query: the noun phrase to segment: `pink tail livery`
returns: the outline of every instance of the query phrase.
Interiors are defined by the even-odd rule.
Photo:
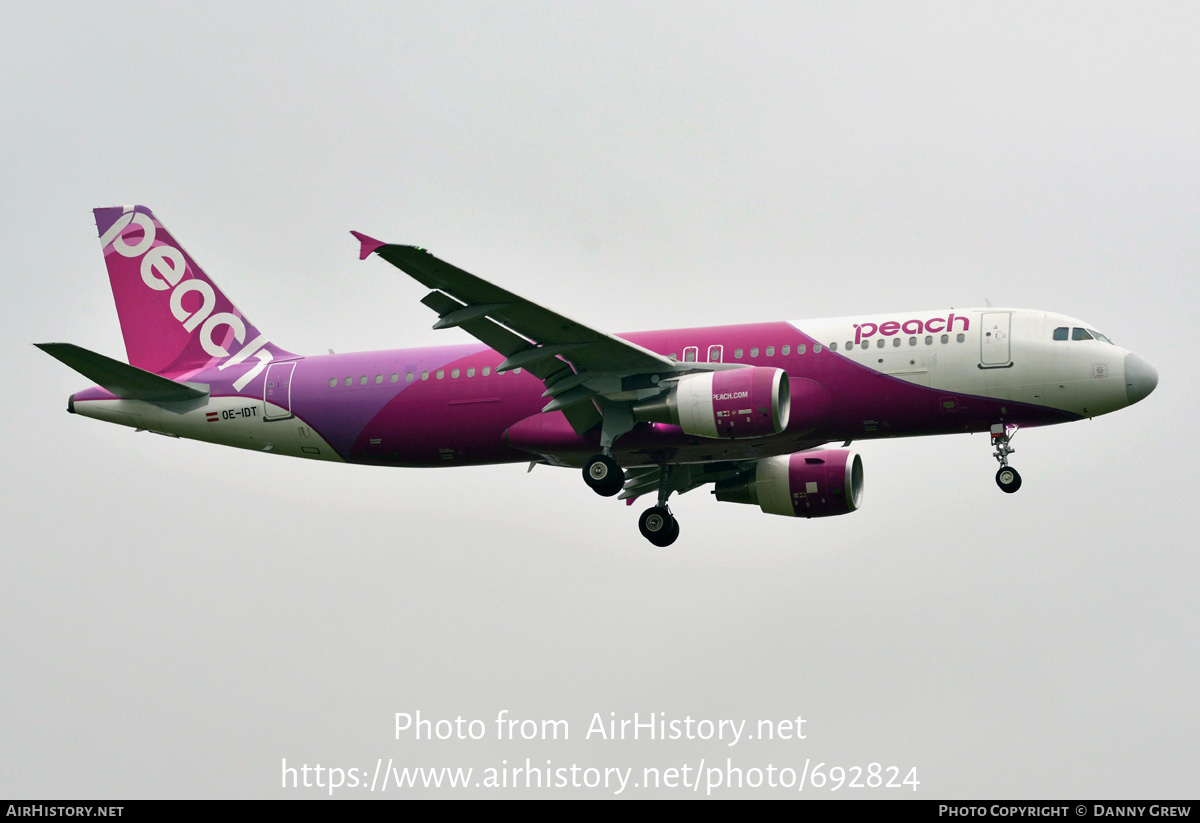
[[[260,367],[247,374],[249,378],[272,360],[292,355],[273,344],[244,316],[186,252],[148,208],[141,206],[95,208],[94,214],[130,364],[152,373],[177,376],[215,365],[222,368],[257,359]]]

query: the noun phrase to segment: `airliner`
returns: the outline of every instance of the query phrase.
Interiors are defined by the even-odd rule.
[[[239,311],[147,207],[129,206],[93,210],[126,348],[127,363],[69,343],[36,345],[97,385],[69,396],[67,411],[140,430],[293,457],[381,466],[424,467],[528,462],[581,469],[584,482],[600,496],[656,500],[639,518],[640,533],[654,546],[671,546],[680,532],[668,498],[710,484],[717,501],[756,505],[763,513],[806,518],[848,514],[863,505],[863,462],[852,441],[987,431],[1001,491],[1016,492],[1022,479],[1009,462],[1017,429],[1095,417],[1141,401],[1157,387],[1158,373],[1144,358],[1116,345],[1090,323],[1047,311],[991,307],[610,334],[577,322],[443,261],[420,247],[384,243],[357,231],[361,259],[378,256],[429,290],[420,301],[436,313],[435,329],[457,329],[476,342],[371,352],[298,355],[281,348]]]

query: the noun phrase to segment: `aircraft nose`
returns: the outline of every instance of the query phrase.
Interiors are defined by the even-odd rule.
[[[1158,374],[1155,368],[1142,358],[1130,352],[1125,358],[1124,362],[1126,391],[1128,402],[1131,405],[1145,398],[1154,390],[1158,382]]]

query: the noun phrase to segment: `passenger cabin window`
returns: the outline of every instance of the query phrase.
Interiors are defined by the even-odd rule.
[[[482,371],[482,375],[486,377],[487,376],[489,376],[491,370],[490,367],[484,367]]]
[[[383,380],[383,375],[381,374],[377,374],[374,382],[377,384],[382,384]]]
[[[821,352],[822,348],[821,344],[817,343],[815,343],[813,349],[813,353],[816,354]]]
[[[684,362],[696,362],[698,357],[698,347],[686,347],[684,350]]]
[[[429,379],[429,373],[426,369],[426,371],[422,371],[421,376],[421,381],[425,381]]]
[[[830,351],[837,351],[837,343],[831,343],[829,347]]]
[[[750,357],[754,358],[758,357],[759,353],[758,347],[752,347],[750,351]]]
[[[344,381],[344,385],[348,387],[352,385],[353,379],[352,377],[346,377]]]
[[[791,352],[791,348],[790,345],[784,345],[781,352],[783,356],[789,356]]]
[[[965,335],[962,333],[958,333],[956,338],[959,343],[965,342]]]
[[[774,356],[775,349],[774,346],[768,346],[765,353],[768,358]]]
[[[947,334],[942,334],[940,337],[940,342],[943,344],[947,344],[949,341],[949,335]]]
[[[722,363],[723,347],[719,345],[709,346],[708,355],[708,362],[713,363]]]
[[[1081,341],[1093,339],[1086,329],[1076,327],[1072,329],[1072,341]]]
[[[476,371],[474,367],[470,367],[467,371],[467,378],[471,378],[475,376],[475,371]]]
[[[460,369],[456,368],[452,370],[451,375],[452,379],[457,379],[460,375]]]
[[[338,380],[336,377],[335,378],[331,378],[329,382],[329,386],[332,388],[337,386]]]
[[[744,353],[742,348],[736,348],[734,354],[735,359],[741,359]]]
[[[390,383],[394,383],[398,382],[399,377],[398,373],[392,373],[390,377]]]
[[[807,345],[805,344],[798,345],[796,350],[798,355],[802,355],[806,353],[807,349]]]
[[[1057,327],[1053,333],[1053,339],[1056,341],[1063,341],[1068,340],[1068,333],[1069,331],[1067,327]]]
[[[410,371],[406,372],[405,379],[405,383],[413,382],[414,378],[414,373]]]

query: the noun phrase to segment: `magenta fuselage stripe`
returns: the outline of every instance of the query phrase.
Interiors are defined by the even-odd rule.
[[[534,451],[570,461],[598,451],[599,429],[577,437],[560,413],[542,414],[544,385],[533,375],[494,372],[504,357],[480,344],[306,357],[297,360],[291,387],[291,410],[348,462],[416,467],[525,461]],[[703,351],[720,344],[728,363],[738,347],[745,352],[739,363],[785,368],[793,385],[793,404],[788,426],[780,435],[735,441],[688,436],[672,425],[641,424],[618,440],[614,451],[623,465],[670,461],[687,462],[752,458],[788,453],[828,442],[986,430],[1000,419],[1028,427],[1079,419],[1078,415],[1053,408],[925,387],[883,374],[828,349],[813,353],[819,342],[787,323],[758,324],[629,334],[620,336],[655,352],[681,354],[686,345]],[[214,368],[186,374],[189,382],[209,384],[212,397],[233,396],[262,402],[265,375],[257,376],[238,393],[231,384],[249,368],[241,365],[222,372]],[[76,402],[112,397],[97,387],[76,394]],[[781,356],[782,345],[791,345],[792,354]],[[777,347],[773,357],[764,356],[767,346]],[[757,346],[759,357],[747,356]],[[803,344],[806,354],[794,353]]]

